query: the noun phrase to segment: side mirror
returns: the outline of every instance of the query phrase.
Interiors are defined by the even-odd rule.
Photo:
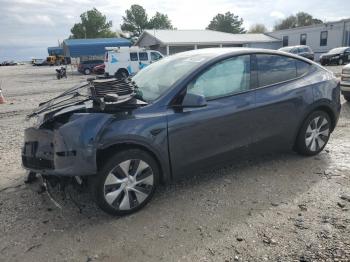
[[[182,107],[184,108],[189,107],[203,107],[207,105],[207,102],[204,96],[202,95],[197,94],[187,93],[184,98],[182,103]]]

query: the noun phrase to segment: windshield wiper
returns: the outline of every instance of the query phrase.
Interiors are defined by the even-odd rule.
[[[40,114],[49,110],[53,110],[59,108],[63,106],[68,106],[72,104],[76,104],[77,102],[82,103],[83,103],[91,99],[92,98],[79,94],[81,93],[76,92],[70,97],[65,99],[58,102],[54,104],[50,104],[47,106],[46,106],[40,110],[37,110],[27,116],[27,118],[30,118],[36,115]],[[72,99],[79,96],[86,97],[86,99],[85,100],[77,101],[72,101],[71,103],[63,104],[63,103]],[[56,99],[60,97],[60,96],[56,98]],[[54,99],[50,100],[53,101],[53,100]]]
[[[74,86],[74,87],[67,90],[61,94],[56,97],[53,98],[45,102],[40,103],[39,106],[39,107],[44,106],[44,105],[49,103],[57,99],[71,94],[75,92],[75,93],[79,93],[75,91],[79,89],[80,89],[88,85],[89,85],[89,83],[85,83],[82,85]],[[49,107],[51,105],[50,103]]]

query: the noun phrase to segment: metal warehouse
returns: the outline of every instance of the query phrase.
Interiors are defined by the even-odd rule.
[[[315,54],[315,59],[318,60],[320,55],[334,48],[344,46],[350,46],[350,19],[347,19],[338,21],[334,22],[330,22],[308,26],[289,29],[275,31],[268,34],[271,36],[282,40],[283,46],[306,45],[310,46],[313,50]]]
[[[92,57],[103,56],[105,52],[105,47],[114,47],[127,46],[131,46],[131,42],[129,40],[122,38],[99,38],[95,39],[68,39],[64,40],[63,45],[63,50],[66,57],[80,58],[85,57]]]
[[[282,41],[271,36],[263,34],[233,34],[209,30],[145,30],[141,35],[135,45],[159,51],[165,55],[169,55],[180,52],[196,49],[214,47],[252,47],[272,49],[279,49],[282,45]]]

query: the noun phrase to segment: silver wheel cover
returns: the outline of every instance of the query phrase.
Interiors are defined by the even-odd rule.
[[[328,120],[322,116],[318,116],[311,120],[307,128],[305,136],[305,142],[306,146],[309,150],[313,152],[317,151],[325,145],[328,139],[330,133],[329,124]]]
[[[154,175],[152,169],[145,161],[137,159],[130,159],[122,162],[115,166],[106,177],[104,184],[104,196],[107,203],[112,207],[119,210],[129,210],[135,208],[141,204],[142,204],[152,191],[154,184]]]

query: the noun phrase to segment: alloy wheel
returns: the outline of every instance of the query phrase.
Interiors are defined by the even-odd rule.
[[[330,134],[329,123],[327,119],[322,116],[318,116],[313,119],[310,122],[307,128],[305,136],[305,142],[306,146],[310,151],[314,152],[318,151],[325,146],[326,143]]]
[[[106,177],[104,184],[104,197],[106,202],[114,209],[122,211],[126,211],[137,208],[140,205],[149,197],[152,192],[154,185],[154,174],[152,169],[149,164],[142,160],[138,159],[130,159],[120,163],[113,168]]]

